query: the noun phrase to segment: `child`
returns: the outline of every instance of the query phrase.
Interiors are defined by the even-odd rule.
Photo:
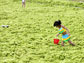
[[[57,35],[62,34],[62,39],[63,37],[61,44],[63,47],[64,45],[64,43],[68,41],[71,45],[76,46],[71,42],[70,38],[70,34],[69,31],[65,26],[61,25],[61,21],[59,20],[54,22],[54,27],[60,28],[59,29],[59,33],[55,36],[59,36]]]
[[[25,9],[25,0],[22,0],[22,8],[24,6]]]

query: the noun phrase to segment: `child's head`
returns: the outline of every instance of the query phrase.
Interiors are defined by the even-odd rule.
[[[59,20],[54,22],[54,27],[60,27],[61,25],[61,21]]]

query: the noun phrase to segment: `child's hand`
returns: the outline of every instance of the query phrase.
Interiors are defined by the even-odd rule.
[[[57,34],[56,36],[57,38],[59,34]]]
[[[70,36],[70,33],[67,34]]]
[[[58,35],[55,36],[58,37]]]

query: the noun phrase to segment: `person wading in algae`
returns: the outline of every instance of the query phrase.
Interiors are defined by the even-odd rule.
[[[22,7],[26,8],[25,7],[25,0],[22,0]]]

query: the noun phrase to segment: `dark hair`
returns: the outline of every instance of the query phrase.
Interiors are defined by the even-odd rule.
[[[61,25],[61,20],[57,20],[59,21],[55,21],[53,26],[57,26]]]

